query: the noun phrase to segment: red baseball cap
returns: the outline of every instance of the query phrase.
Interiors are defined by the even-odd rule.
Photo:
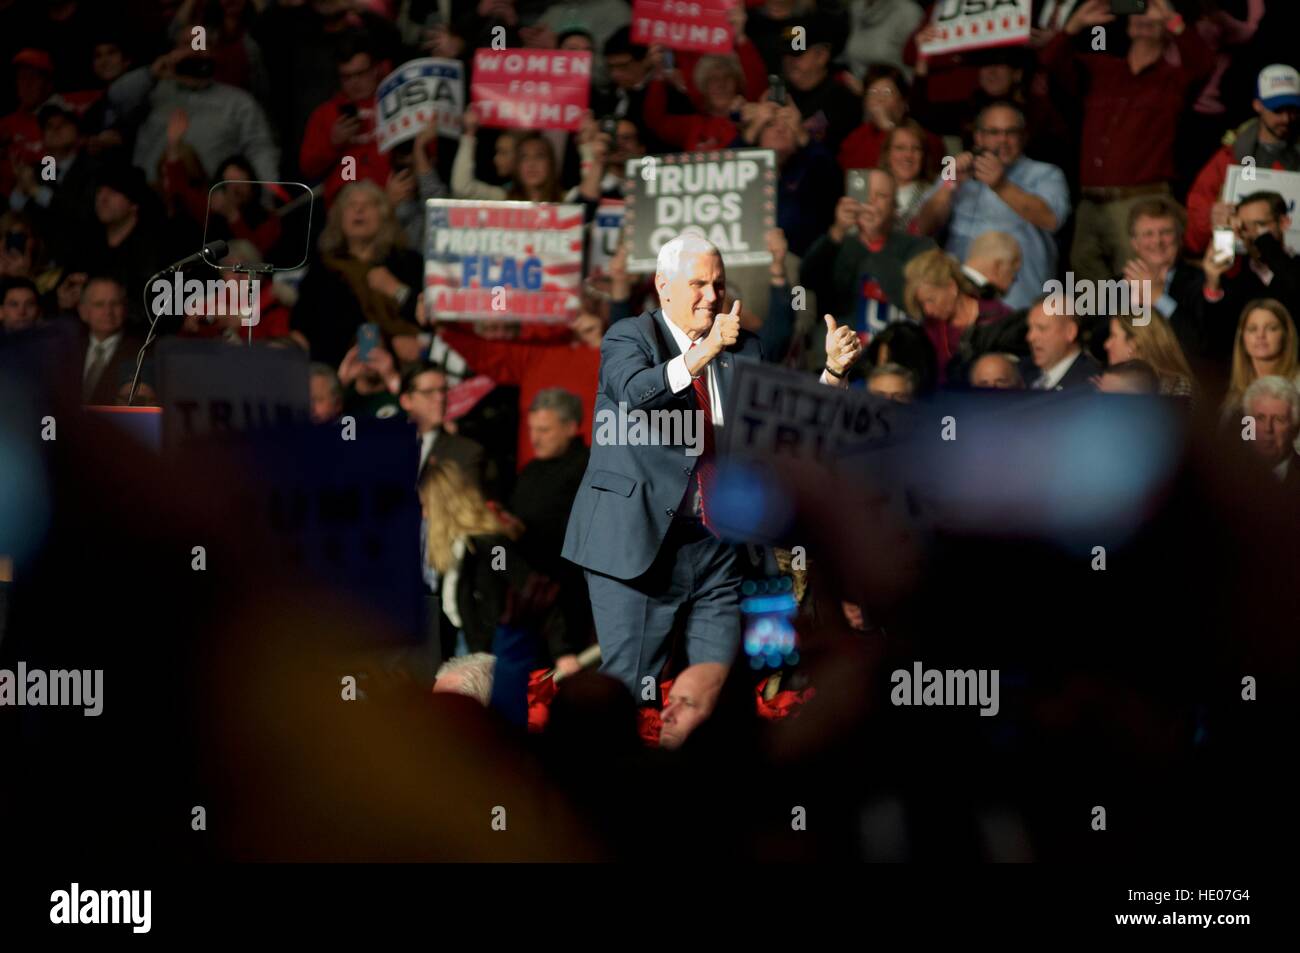
[[[50,54],[43,50],[32,48],[25,48],[16,53],[11,61],[13,66],[26,66],[49,74],[53,74],[53,66]]]

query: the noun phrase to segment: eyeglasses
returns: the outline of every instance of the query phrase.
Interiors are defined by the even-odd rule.
[[[1023,132],[1023,127],[995,128],[982,127],[978,130],[982,134],[989,137],[997,137],[1001,136],[1010,137],[1019,137]]]

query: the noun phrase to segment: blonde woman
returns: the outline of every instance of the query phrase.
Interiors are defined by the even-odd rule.
[[[403,248],[404,235],[384,190],[372,181],[362,180],[346,185],[335,199],[318,242],[318,253],[302,282],[290,325],[295,339],[309,349],[313,359],[337,368],[355,341],[361,324],[376,323],[391,349],[402,363],[417,360],[420,350],[415,310],[423,280],[423,261],[420,253]]]
[[[1235,336],[1229,389],[1223,405],[1225,420],[1240,419],[1243,395],[1248,387],[1261,376],[1278,376],[1300,384],[1300,357],[1298,353],[1297,330],[1291,315],[1285,306],[1275,299],[1254,299],[1243,308]]]
[[[1109,366],[1115,366],[1130,360],[1140,360],[1150,365],[1157,375],[1160,395],[1195,398],[1195,383],[1192,372],[1176,336],[1166,320],[1158,315],[1151,315],[1148,322],[1138,325],[1129,315],[1116,315],[1111,318],[1109,335],[1104,343]]]
[[[506,592],[513,581],[521,584],[528,570],[511,545],[521,534],[524,526],[516,519],[485,499],[475,485],[467,479],[457,464],[432,457],[424,470],[419,485],[422,520],[422,541],[423,563],[437,575],[442,611],[455,628],[464,631],[470,651],[490,651],[495,628],[504,608]],[[505,572],[495,572],[493,548],[499,546],[506,547]]]
[[[964,381],[967,366],[979,353],[995,347],[996,337],[991,326],[1002,326],[1011,316],[1010,308],[997,299],[981,299],[972,281],[965,275],[956,259],[939,249],[932,249],[914,257],[904,268],[905,287],[904,304],[908,313],[920,323],[935,349],[940,387],[948,381]],[[977,337],[976,329],[988,327]]]

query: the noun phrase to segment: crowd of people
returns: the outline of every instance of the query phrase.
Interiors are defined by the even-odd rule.
[[[1300,261],[1289,246],[1292,199],[1269,187],[1224,189],[1233,167],[1300,174],[1300,76],[1277,37],[1285,3],[1149,0],[1144,15],[1114,16],[1105,0],[1034,0],[1030,43],[927,57],[931,4],[902,0],[753,0],[733,6],[734,52],[702,55],[635,44],[626,0],[143,0],[107,5],[77,0],[0,0],[0,42],[8,75],[2,115],[0,312],[6,337],[60,322],[79,329],[86,404],[125,404],[150,322],[144,283],[160,269],[212,239],[228,241],[228,262],[308,260],[288,281],[265,282],[253,339],[310,355],[312,420],[405,416],[420,441],[421,560],[431,603],[429,682],[490,700],[496,623],[534,573],[559,586],[539,624],[538,668],[567,677],[592,664],[593,617],[580,570],[560,556],[570,511],[587,467],[605,332],[657,303],[649,277],[628,273],[626,246],[583,276],[580,314],[569,324],[443,322],[423,300],[424,201],[437,198],[580,203],[590,225],[601,202],[626,197],[629,158],[758,146],[776,154],[776,227],[763,236],[771,266],[728,270],[726,310],[739,300],[742,327],[759,336],[763,361],[820,373],[828,351],[823,313],[856,332],[866,355],[848,375],[850,385],[902,403],[952,389],[1072,390],[1157,395],[1217,414],[1228,431],[1253,421],[1248,448],[1290,491],[1300,484]],[[458,138],[440,136],[434,124],[387,153],[375,140],[376,88],[392,69],[420,55],[460,59],[471,78],[475,50],[491,46],[499,27],[510,46],[592,52],[591,104],[578,131],[489,129],[469,105]],[[686,711],[708,712],[724,673],[687,665],[663,705],[664,736],[681,740]],[[239,316],[190,314],[158,322],[158,334],[245,341]],[[1061,307],[1049,287],[1068,278],[1068,287],[1124,281],[1122,308]],[[319,213],[307,232],[302,203],[277,182],[309,184]],[[147,360],[135,403],[157,400]],[[486,397],[461,390],[484,375],[496,386]]]

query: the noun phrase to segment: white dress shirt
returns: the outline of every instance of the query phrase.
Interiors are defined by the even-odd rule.
[[[691,386],[692,376],[687,366],[686,355],[692,345],[692,341],[685,332],[665,316],[665,321],[682,353],[667,365],[667,379],[672,393],[679,394]],[[722,403],[717,383],[715,364],[718,357],[706,366],[705,371],[714,427],[719,427],[723,425]]]
[[[1076,349],[1052,367],[1045,370],[1034,384],[1032,389],[1045,390],[1055,390],[1058,385],[1080,354],[1081,350]]]
[[[441,429],[436,427],[426,433],[420,436],[421,448],[418,468],[417,472],[422,472],[435,444]]]

